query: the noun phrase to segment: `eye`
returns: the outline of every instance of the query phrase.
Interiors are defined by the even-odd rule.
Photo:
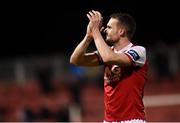
[[[108,29],[112,27],[108,26],[107,26]]]

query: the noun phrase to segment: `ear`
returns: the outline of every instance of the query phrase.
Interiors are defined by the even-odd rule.
[[[125,31],[124,28],[120,28],[118,34],[119,32],[120,37],[121,36],[125,35]]]

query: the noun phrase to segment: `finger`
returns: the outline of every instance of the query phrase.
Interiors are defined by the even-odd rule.
[[[89,13],[90,17],[91,15],[91,20],[93,20],[97,18],[95,14],[91,11]]]
[[[101,27],[100,32],[104,32],[103,29],[104,31],[105,27]]]
[[[92,14],[93,12],[96,16],[96,11],[94,10],[92,10]]]
[[[89,11],[90,16],[93,17],[95,14],[93,12]]]
[[[102,21],[103,18],[102,17],[101,13],[98,11],[92,10],[92,11],[96,16],[97,19],[101,21]]]
[[[97,12],[98,11],[92,10],[92,12],[95,16],[95,17],[99,19],[99,16]]]
[[[96,11],[96,13],[98,16],[99,20],[102,20],[103,18],[100,12],[98,11]]]
[[[92,20],[91,16],[88,14],[86,15],[90,21]]]

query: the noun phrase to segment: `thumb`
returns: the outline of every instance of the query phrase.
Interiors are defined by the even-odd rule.
[[[100,30],[100,32],[104,32],[103,31],[105,28],[102,26]]]

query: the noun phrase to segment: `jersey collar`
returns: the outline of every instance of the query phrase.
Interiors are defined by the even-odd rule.
[[[130,43],[123,48],[119,50],[116,50],[113,46],[112,48],[115,53],[118,53],[123,52],[132,47],[133,45],[134,44]]]

